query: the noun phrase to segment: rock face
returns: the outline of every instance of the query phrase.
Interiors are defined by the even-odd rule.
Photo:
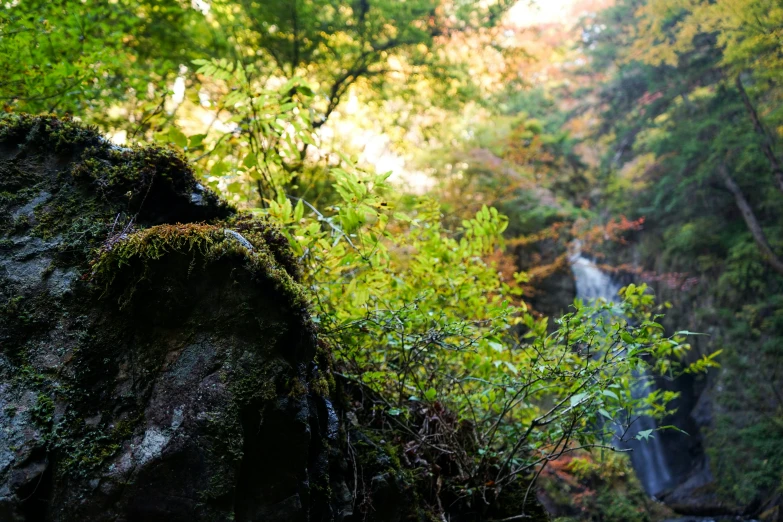
[[[198,184],[185,161],[174,152],[152,148],[128,150],[112,146],[93,130],[53,117],[12,116],[0,119],[0,518],[3,522],[138,521],[374,521],[431,520],[434,513],[443,518],[439,495],[443,478],[424,466],[404,468],[394,446],[355,423],[343,424],[350,392],[339,390],[330,372],[330,359],[310,319],[297,265],[283,236],[266,223],[241,215]],[[490,502],[449,501],[451,520],[469,522],[516,516],[526,484],[518,484]],[[532,520],[547,520],[539,505],[526,506]]]
[[[320,520],[330,512],[327,442],[336,432],[334,413],[329,414],[328,385],[315,367],[316,341],[298,282],[296,265],[275,229],[242,218],[196,182],[183,160],[173,152],[151,149],[130,151],[112,147],[97,134],[72,123],[51,118],[19,117],[3,121],[0,131],[0,495],[0,521],[85,520]]]
[[[568,253],[562,246],[549,239],[544,239],[535,242],[517,246],[513,251],[517,262],[517,268],[526,272],[530,278],[530,288],[526,288],[526,301],[534,311],[548,317],[559,317],[570,311],[570,307],[577,296],[575,280],[569,261]],[[553,321],[551,327],[555,327]]]

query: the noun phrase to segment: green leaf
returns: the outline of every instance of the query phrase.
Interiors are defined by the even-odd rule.
[[[642,440],[647,441],[651,436],[654,430],[650,429],[651,430],[642,430],[634,437],[638,440]]]
[[[297,203],[294,209],[294,215],[293,217],[294,221],[299,221],[303,218],[304,212],[304,205],[302,200],[300,199]]]
[[[502,353],[505,349],[504,345],[499,342],[493,341],[489,341],[488,344],[494,351]]]
[[[571,407],[575,407],[576,406],[580,403],[587,397],[589,396],[589,393],[583,392],[585,393],[579,393],[572,396],[571,395],[570,401]]]
[[[183,149],[187,147],[188,143],[188,139],[186,135],[180,130],[176,127],[171,127],[168,132],[168,139],[173,143]]]
[[[196,134],[189,137],[187,146],[189,150],[196,149],[202,145],[203,141],[206,137],[206,134]]]
[[[662,426],[658,426],[658,430],[670,429],[689,436],[689,433],[682,429],[676,426],[672,425],[664,425]]]

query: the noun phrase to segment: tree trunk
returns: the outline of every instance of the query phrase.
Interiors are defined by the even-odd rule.
[[[764,258],[778,273],[783,274],[783,262],[773,251],[749,203],[739,187],[729,173],[727,167],[723,164],[718,165],[718,171],[727,189],[731,192],[747,226]]]
[[[783,191],[783,169],[777,157],[774,152],[773,143],[771,138],[764,127],[756,110],[746,91],[739,75],[737,75],[735,82],[737,88],[740,94],[746,109],[750,116],[756,133],[760,136],[762,149],[769,162],[779,190]]]

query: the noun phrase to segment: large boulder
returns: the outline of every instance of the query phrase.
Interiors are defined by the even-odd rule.
[[[242,217],[197,183],[183,158],[171,151],[156,149],[122,150],[104,141],[99,134],[72,122],[46,117],[10,117],[0,123],[0,521],[83,520],[304,520],[331,509],[322,491],[329,489],[324,453],[336,429],[324,378],[315,367],[316,341],[293,258],[275,228]]]

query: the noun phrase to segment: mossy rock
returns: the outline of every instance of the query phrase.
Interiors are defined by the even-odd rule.
[[[295,260],[274,227],[240,214],[198,183],[183,157],[170,150],[154,148],[124,149],[113,146],[93,130],[72,121],[51,117],[9,116],[0,120],[0,521],[138,520],[151,521],[292,520],[323,519],[331,510],[329,496],[310,495],[310,483],[329,470],[315,467],[327,445],[318,416],[326,399],[310,391],[311,369],[317,343]]]

